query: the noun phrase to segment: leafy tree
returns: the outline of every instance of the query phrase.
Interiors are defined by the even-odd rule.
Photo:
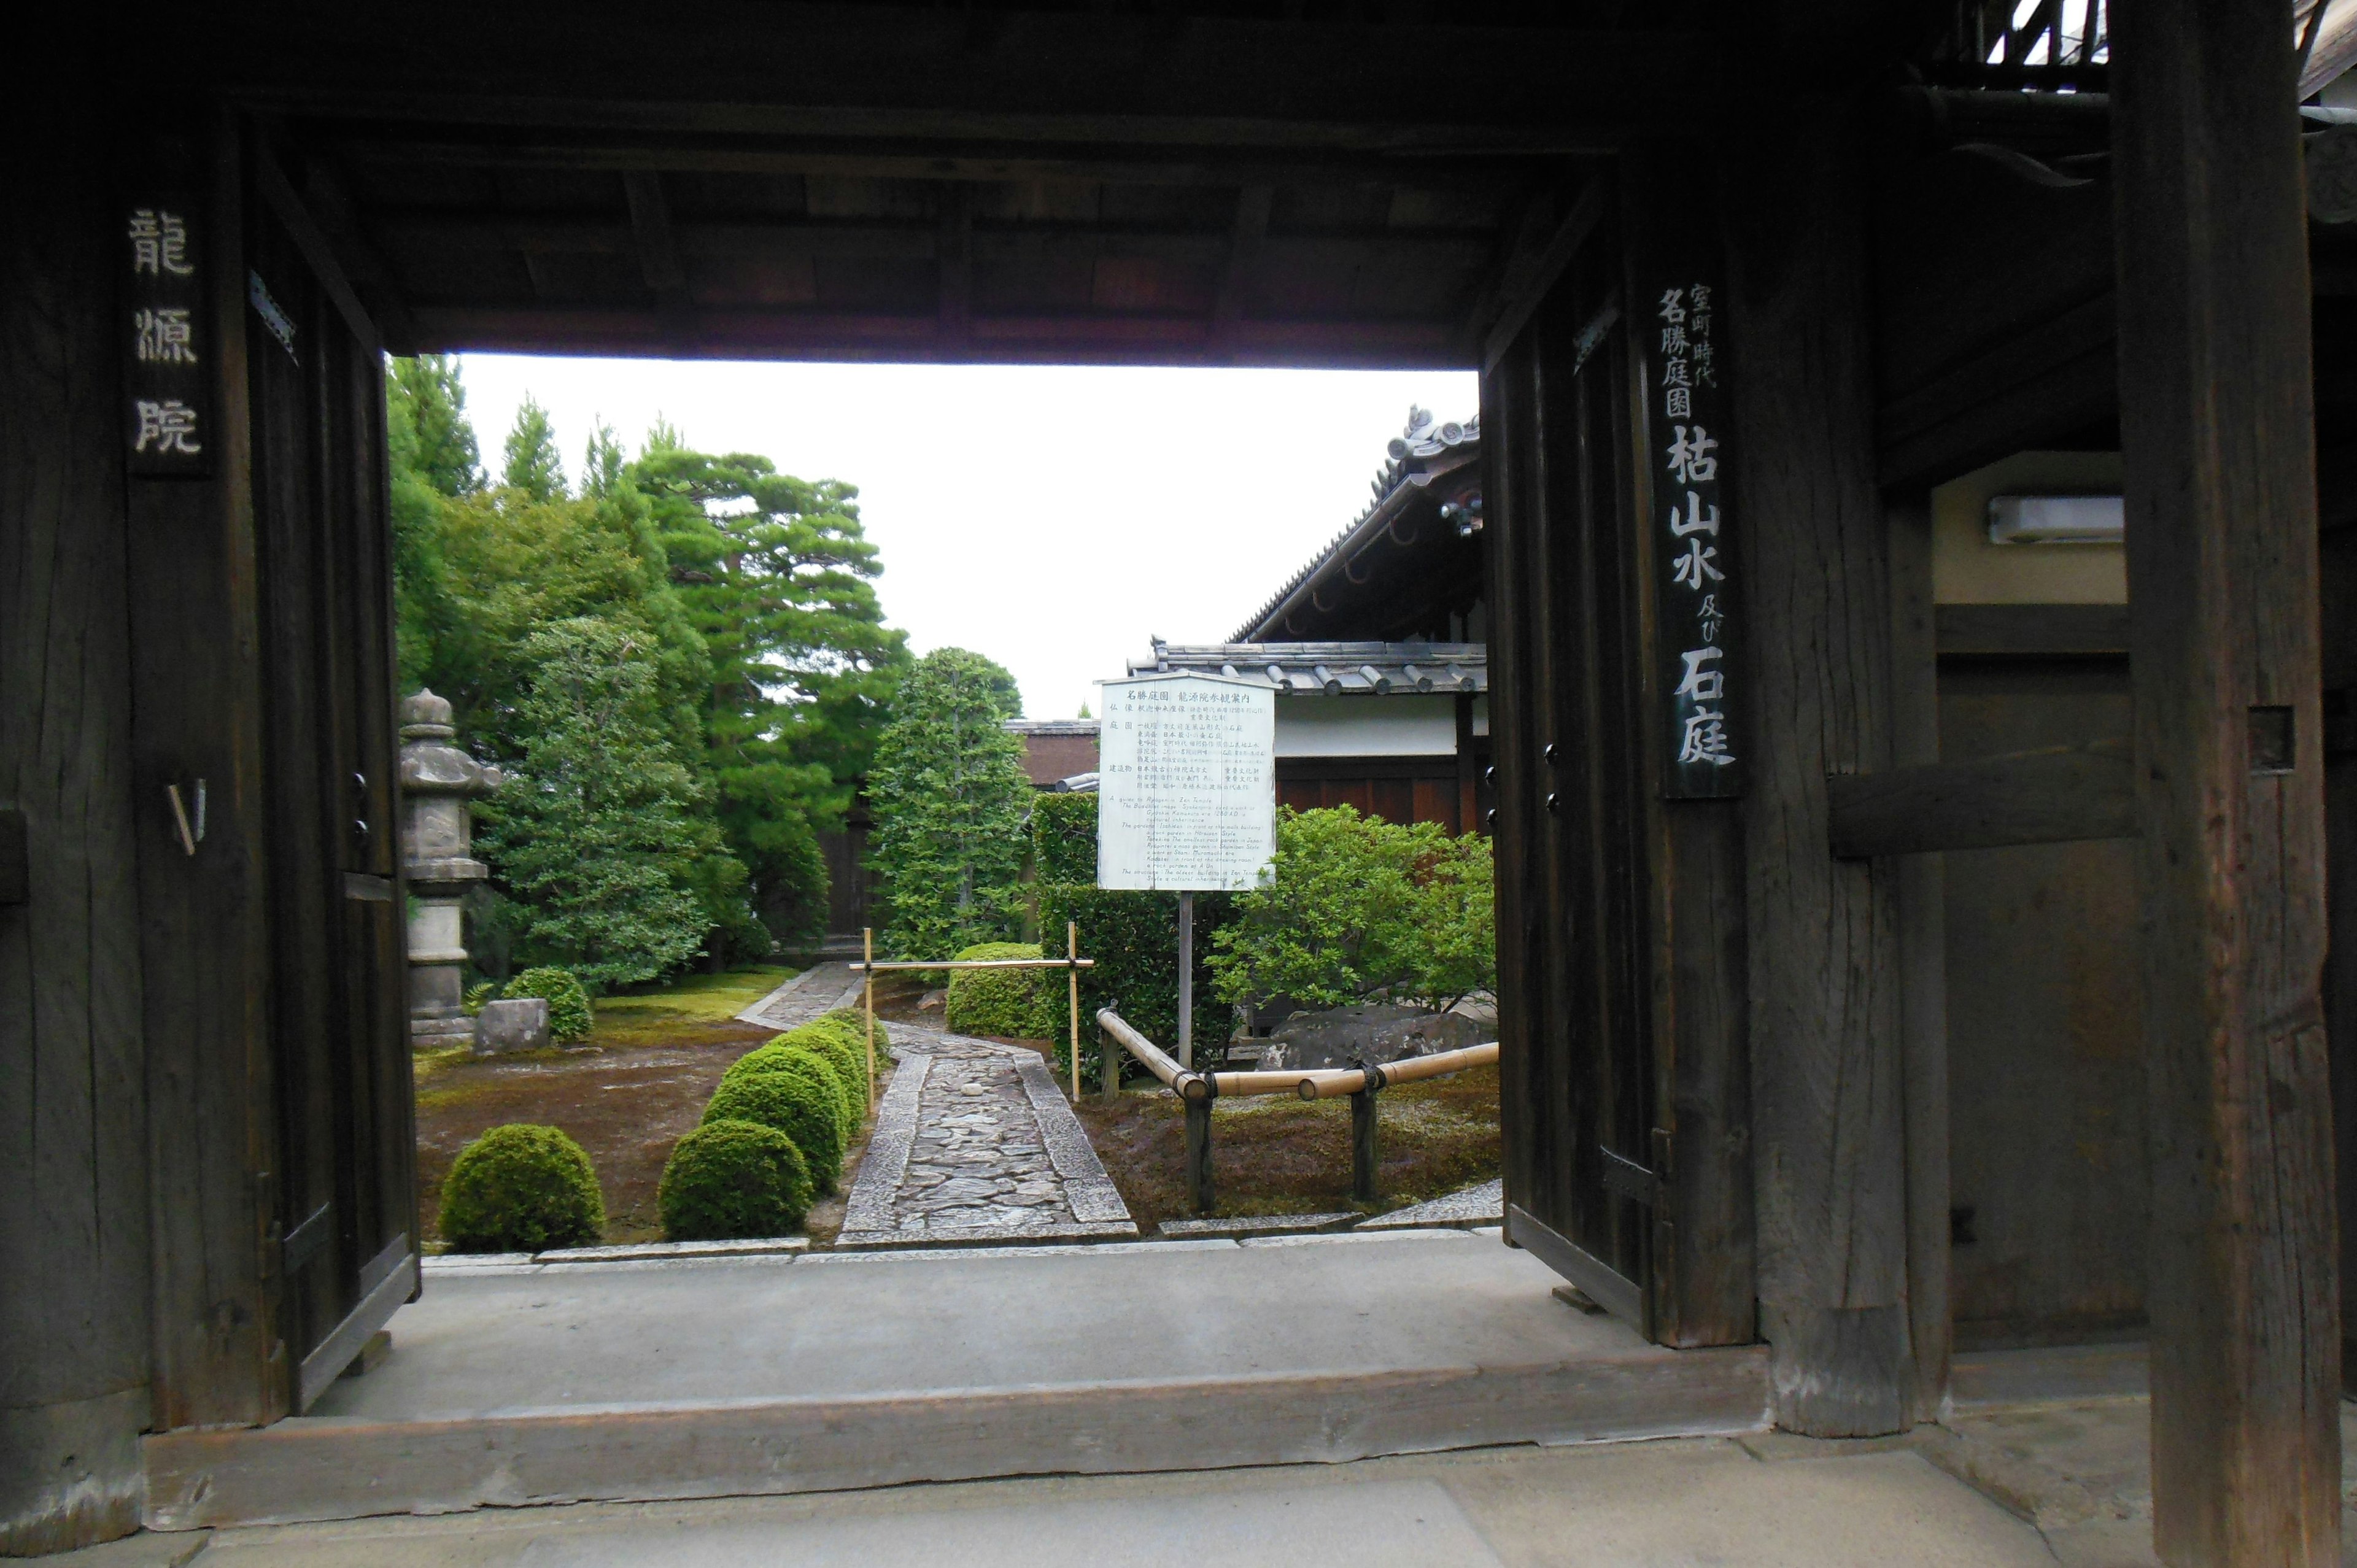
[[[1496,983],[1493,874],[1490,843],[1476,833],[1453,838],[1437,823],[1394,824],[1344,807],[1279,813],[1275,854],[1265,884],[1234,896],[1234,918],[1216,934],[1211,965],[1219,996],[1237,1004],[1283,993],[1321,1007],[1349,1005],[1378,995],[1438,1011]]]
[[[530,633],[522,650],[534,675],[517,709],[522,753],[505,787],[488,802],[489,828],[481,842],[502,891],[527,909],[518,946],[529,960],[563,965],[594,988],[651,981],[678,967],[699,950],[710,924],[694,882],[699,861],[726,857],[705,808],[705,789],[665,732],[645,628],[622,618],[583,616],[555,622]]]
[[[415,475],[439,494],[454,497],[471,494],[484,488],[476,435],[465,413],[465,393],[457,362],[447,355],[428,355],[392,360],[388,377],[388,443],[394,468]]]
[[[614,496],[622,487],[626,459],[619,442],[611,426],[599,418],[593,428],[586,448],[583,473],[582,494],[589,498],[605,498]]]
[[[1014,940],[1021,918],[1019,876],[1025,848],[1022,822],[1033,791],[1021,767],[1021,743],[1003,725],[1019,713],[1012,676],[981,654],[943,648],[912,665],[894,699],[893,718],[877,745],[868,793],[876,822],[870,859],[884,879],[890,915],[885,940],[889,950],[910,957],[939,958],[982,941]]]
[[[703,721],[719,819],[732,850],[751,869],[759,905],[777,935],[789,940],[813,935],[825,912],[826,879],[815,832],[840,823],[856,779],[866,768],[883,707],[906,657],[904,635],[885,627],[873,580],[880,574],[877,548],[864,538],[853,487],[834,480],[809,482],[778,473],[768,458],[748,454],[712,456],[688,450],[674,429],[660,423],[626,477],[646,503],[671,578],[711,660]]]
[[[503,483],[544,502],[566,496],[567,487],[552,421],[533,398],[527,394],[518,411],[515,423],[504,444]]]

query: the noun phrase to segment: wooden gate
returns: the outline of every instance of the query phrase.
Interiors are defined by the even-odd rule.
[[[264,160],[250,171],[244,314],[265,698],[264,746],[273,934],[273,1055],[279,1146],[274,1197],[282,1335],[295,1362],[294,1408],[306,1409],[417,1285],[413,1088],[406,1035],[404,903],[399,871],[393,611],[382,359],[373,328],[345,287],[292,203],[273,202],[281,176]]]
[[[1501,1082],[1508,1235],[1655,1341],[1689,1347],[1749,1341],[1755,1326],[1745,1030],[1742,842],[1738,811],[1744,749],[1739,551],[1721,478],[1734,446],[1724,419],[1725,335],[1713,239],[1676,211],[1621,193],[1668,188],[1652,177],[1676,162],[1670,151],[1632,154],[1587,184],[1489,338],[1483,382],[1492,618],[1490,643],[1500,940]]]

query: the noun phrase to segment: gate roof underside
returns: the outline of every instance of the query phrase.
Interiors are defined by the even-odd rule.
[[[659,6],[427,2],[407,6],[238,5],[197,25],[171,58],[259,115],[285,174],[393,349],[890,360],[1441,367],[1476,364],[1480,333],[1520,267],[1534,266],[1596,158],[1633,132],[1701,129],[1705,108],[1780,50],[1712,31],[1710,0],[1576,7],[1587,27],[1556,25],[1562,8],[1496,4],[1457,8],[1450,25],[1394,6],[1252,4],[1060,12],[684,0]],[[1821,50],[1786,49],[1802,78],[1831,70]]]

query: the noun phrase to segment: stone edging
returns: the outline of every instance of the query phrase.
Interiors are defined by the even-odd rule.
[[[846,1205],[841,1234],[889,1230],[892,1224],[891,1207],[906,1174],[915,1139],[923,1087],[933,1059],[930,1055],[895,1053],[898,1065],[881,1104]]]
[[[1075,1220],[1083,1224],[1117,1224],[1126,1234],[1136,1235],[1136,1228],[1114,1186],[1044,1059],[1027,1050],[1019,1053],[1016,1069],[1040,1130],[1049,1161],[1061,1180],[1067,1202]]]

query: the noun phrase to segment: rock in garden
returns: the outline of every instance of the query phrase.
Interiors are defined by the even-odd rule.
[[[1494,1036],[1494,1028],[1486,1031],[1479,1021],[1456,1013],[1437,1014],[1411,1007],[1372,1004],[1320,1012],[1294,1014],[1274,1033],[1258,1063],[1265,1071],[1351,1067],[1363,1060],[1385,1063],[1478,1044]]]
[[[479,1055],[490,1055],[546,1048],[550,1044],[549,1003],[542,997],[486,1001],[475,1022],[475,1052]]]

